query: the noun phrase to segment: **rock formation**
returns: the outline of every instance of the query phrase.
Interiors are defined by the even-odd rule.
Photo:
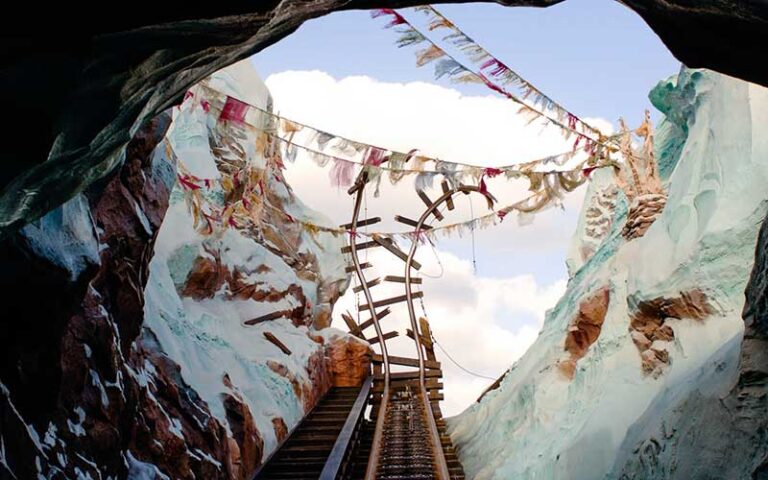
[[[529,350],[480,401],[449,422],[451,435],[469,478],[498,480],[511,478],[612,479],[761,478],[766,470],[766,372],[768,368],[765,350],[765,227],[758,233],[768,200],[764,185],[768,177],[767,156],[768,90],[711,72],[683,69],[679,75],[659,84],[650,95],[653,102],[665,115],[656,135],[660,178],[668,195],[666,205],[643,235],[629,239],[621,233],[631,206],[623,189],[610,204],[603,199],[613,179],[613,172],[594,172],[568,261],[570,277],[566,293],[546,318],[541,334]],[[599,218],[609,218],[610,232],[597,235],[590,231]],[[592,207],[602,201],[606,207],[595,213]],[[751,268],[757,242],[757,263]]]
[[[0,478],[101,478],[246,479],[333,383],[357,381],[369,365],[369,345],[333,329],[315,330],[315,326],[326,326],[332,305],[347,283],[340,251],[342,240],[331,237],[310,239],[286,222],[285,208],[301,216],[316,216],[294,196],[277,170],[264,183],[263,201],[275,207],[261,218],[261,228],[219,228],[203,235],[195,226],[184,191],[185,178],[176,172],[183,162],[217,171],[216,159],[209,147],[209,125],[215,133],[216,118],[189,109],[196,97],[170,115],[159,116],[138,132],[127,148],[119,174],[94,186],[4,241],[1,283],[8,320],[2,323],[0,393]],[[270,98],[259,78],[241,65],[215,75],[210,82],[232,94],[252,95],[247,100],[267,106]],[[236,203],[243,190],[223,195],[216,182],[210,182],[210,197]],[[245,322],[277,309],[281,317],[251,326]],[[263,336],[267,331],[291,348],[288,356]],[[196,145],[183,136],[197,126],[204,135]],[[255,153],[245,160],[250,167],[264,166],[264,158]],[[333,364],[355,358],[351,371]],[[239,81],[251,86],[250,91],[236,91]],[[177,156],[172,146],[188,146]],[[240,138],[243,147],[254,139]]]

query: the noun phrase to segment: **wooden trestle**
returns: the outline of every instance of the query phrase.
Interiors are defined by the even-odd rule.
[[[359,310],[368,312],[370,317],[358,324],[349,313],[341,314],[351,334],[368,341],[378,352],[372,357],[372,374],[360,394],[371,407],[369,418],[364,418],[362,406],[357,404],[349,411],[344,429],[339,430],[339,424],[329,429],[339,433],[332,451],[326,457],[318,456],[311,461],[324,463],[321,476],[296,477],[274,476],[268,463],[257,477],[261,479],[284,478],[302,479],[307,478],[365,480],[389,479],[394,480],[420,479],[457,480],[464,478],[463,470],[446,429],[439,402],[443,399],[442,368],[436,357],[429,323],[426,318],[416,316],[413,300],[423,296],[423,291],[412,291],[413,286],[421,284],[423,279],[413,277],[414,272],[422,267],[413,259],[419,243],[415,238],[407,254],[390,239],[374,236],[369,240],[358,243],[356,232],[358,227],[379,222],[379,218],[359,220],[361,205],[368,179],[364,170],[349,190],[349,195],[356,195],[352,222],[341,226],[351,232],[349,244],[341,250],[350,256],[351,263],[346,271],[356,275],[358,285],[353,291],[363,294],[364,302],[359,305]],[[404,275],[384,275],[383,281],[401,284],[405,291],[403,295],[375,300],[371,291],[382,282],[381,277],[366,280],[365,271],[373,267],[368,263],[359,262],[358,249],[382,247],[404,262]],[[427,207],[417,220],[397,215],[396,220],[412,227],[417,231],[427,230],[426,219],[441,221],[445,218],[439,209],[444,204],[448,211],[454,209],[453,195],[479,193],[491,202],[489,196],[476,187],[462,185],[453,189],[443,181],[441,197],[432,202],[423,191],[417,194]],[[411,327],[405,332],[414,342],[415,354],[413,358],[388,355],[387,341],[399,335],[397,331],[383,332],[381,320],[392,313],[391,308],[400,303],[406,303]],[[304,461],[299,454],[293,457],[298,462]],[[310,431],[302,437],[311,439],[313,435]],[[314,422],[323,425],[316,413]],[[329,435],[317,434],[318,441]],[[392,366],[399,366],[399,371],[392,371]],[[277,458],[285,458],[277,451]],[[301,452],[296,447],[290,452]]]

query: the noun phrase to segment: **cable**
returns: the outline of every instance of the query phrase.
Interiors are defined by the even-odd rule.
[[[477,267],[475,245],[475,228],[474,223],[470,223],[471,238],[472,258],[473,271],[474,275],[477,275]],[[474,216],[472,199],[470,196],[469,200],[470,208],[470,215],[474,220]]]
[[[440,349],[451,361],[452,363],[465,372],[476,377],[495,381],[497,378],[490,377],[473,372],[464,367],[457,362],[445,349],[435,338],[434,335],[431,335],[432,340]]]

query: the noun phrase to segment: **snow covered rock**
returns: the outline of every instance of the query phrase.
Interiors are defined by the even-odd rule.
[[[176,112],[172,128],[170,113],[157,118],[140,130],[125,151],[125,162],[119,172],[2,242],[0,281],[6,322],[0,322],[0,478],[57,478],[247,479],[334,381],[355,381],[354,372],[344,372],[333,362],[354,359],[365,369],[369,346],[328,326],[332,304],[347,286],[341,251],[342,239],[320,234],[313,237],[286,219],[293,218],[328,223],[296,199],[277,168],[263,176],[258,201],[270,207],[258,228],[222,228],[205,235],[196,228],[182,186],[187,175],[211,180],[204,197],[214,202],[243,202],[243,189],[223,190],[218,183],[225,176],[214,159],[218,119],[201,108],[202,96],[191,96]],[[253,71],[242,63],[209,79],[209,85],[268,109],[270,95]],[[225,154],[242,151],[253,171],[266,167],[266,159],[257,153],[253,136],[228,143]],[[279,318],[264,322],[248,322],[277,311]]]
[[[768,90],[711,72],[683,69],[679,75],[658,85],[650,97],[666,116],[658,128],[656,158],[668,198],[662,210],[654,209],[655,222],[644,227],[640,212],[630,222],[632,231],[642,227],[644,235],[622,235],[631,207],[622,193],[614,193],[610,171],[595,172],[568,259],[570,278],[566,294],[548,314],[540,336],[531,348],[480,401],[449,422],[451,435],[469,478],[482,479],[750,478],[765,470],[766,381],[765,335],[749,334],[739,357],[744,324],[741,315],[759,227],[766,213],[768,162]],[[602,319],[602,303],[593,301],[607,291],[609,299]],[[745,318],[762,319],[748,303]],[[755,285],[766,271],[755,266]]]

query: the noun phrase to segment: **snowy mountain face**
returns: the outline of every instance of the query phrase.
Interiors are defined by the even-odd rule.
[[[195,87],[172,115],[163,114],[137,133],[125,153],[126,161],[120,172],[23,229],[2,252],[4,269],[1,274],[7,315],[17,321],[2,324],[2,382],[0,386],[0,478],[248,479],[331,385],[352,385],[368,373],[369,345],[329,327],[332,306],[348,283],[340,250],[344,240],[325,234],[308,235],[290,219],[329,223],[298,200],[282,177],[279,159],[256,148],[259,133],[220,121],[216,112],[205,108],[228,94],[268,110],[270,101],[266,88],[246,62],[217,73],[205,83],[222,94]],[[248,198],[245,187],[258,180],[258,198]],[[202,202],[211,207],[209,218],[200,215]],[[218,208],[224,219],[211,215]]]
[[[536,343],[505,375],[498,387],[450,422],[451,435],[470,479],[616,479],[750,478],[762,471],[766,453],[765,348],[761,294],[765,273],[759,252],[746,307],[744,294],[752,270],[760,226],[766,212],[768,164],[768,90],[712,72],[683,69],[677,76],[661,83],[651,92],[651,100],[666,115],[656,134],[656,156],[667,199],[662,211],[646,217],[651,201],[642,208],[628,200],[607,170],[594,173],[567,262],[571,274],[566,294],[549,313]],[[629,235],[625,227],[629,218],[644,231]]]

